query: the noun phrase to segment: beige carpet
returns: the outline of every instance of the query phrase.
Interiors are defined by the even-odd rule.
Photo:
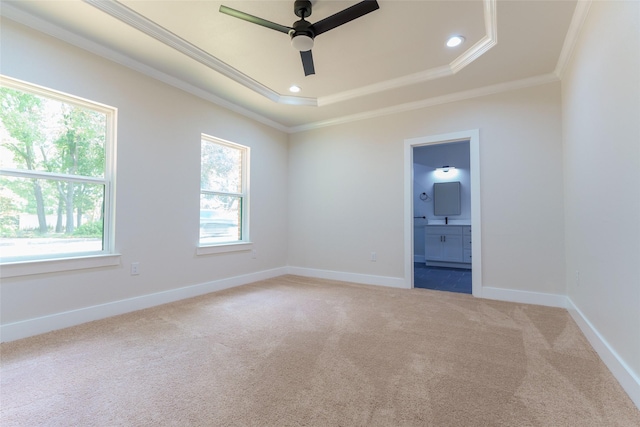
[[[419,289],[401,290],[288,276],[278,278],[6,344],[1,348],[1,426],[12,426],[624,426],[640,426],[640,413],[606,368],[565,310],[545,307],[475,299],[471,296]]]

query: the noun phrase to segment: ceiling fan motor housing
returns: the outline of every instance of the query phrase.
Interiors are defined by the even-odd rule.
[[[310,23],[306,21],[301,19],[301,20],[295,22],[292,26],[294,31],[291,32],[291,38],[303,35],[309,37],[313,39],[316,36],[312,29]]]
[[[303,19],[310,16],[312,12],[312,6],[311,1],[307,0],[296,0],[294,3],[294,11],[295,15]]]

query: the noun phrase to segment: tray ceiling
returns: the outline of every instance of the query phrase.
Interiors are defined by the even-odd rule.
[[[281,129],[293,131],[419,107],[481,94],[557,80],[557,67],[566,51],[565,42],[571,34],[576,1],[481,0],[465,1],[379,0],[380,9],[318,36],[313,49],[316,74],[305,77],[298,52],[291,45],[288,35],[222,14],[217,10],[223,5],[287,26],[299,19],[293,12],[293,1],[250,1],[50,0],[25,2],[3,1],[2,15],[114,60]],[[313,23],[353,5],[358,1],[314,0],[312,14],[307,20]],[[465,43],[451,49],[444,44],[451,35],[464,35]],[[290,85],[298,85],[302,90],[296,94],[289,92]]]

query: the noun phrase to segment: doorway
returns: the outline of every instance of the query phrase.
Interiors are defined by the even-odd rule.
[[[405,245],[405,284],[408,288],[423,287],[425,275],[430,275],[432,280],[442,290],[470,293],[477,297],[481,296],[482,283],[481,264],[480,177],[479,166],[479,130],[471,130],[460,132],[416,138],[405,140]],[[434,207],[433,183],[438,181],[437,175],[431,179],[423,179],[414,181],[414,177],[426,174],[431,178],[435,174],[438,167],[442,182],[461,181],[462,196],[459,215],[439,215],[447,212]],[[446,175],[454,170],[455,165],[449,164],[446,156],[451,159],[456,157],[459,164],[458,176]],[[425,244],[426,239],[435,240],[438,251],[434,251],[434,246]],[[429,256],[424,251],[416,250],[416,246],[430,248]],[[466,162],[459,159],[463,156],[466,149]],[[451,166],[446,173],[441,166]],[[420,157],[431,157],[430,163]],[[429,223],[429,233],[425,232]],[[452,288],[446,290],[447,284]],[[428,235],[441,233],[436,236]]]
[[[470,198],[470,155],[469,140],[437,144],[428,144],[413,147],[413,155],[414,259],[414,287],[427,289],[472,294],[472,270]]]

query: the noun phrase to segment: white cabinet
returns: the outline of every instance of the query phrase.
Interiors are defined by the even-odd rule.
[[[445,225],[427,225],[425,228],[425,261],[430,262],[471,263],[471,226]]]
[[[443,257],[443,234],[431,234],[427,232],[425,236],[425,258],[428,262],[430,260],[441,261]],[[428,231],[429,231],[429,227],[426,227]]]
[[[471,251],[472,245],[471,226],[463,226],[463,263],[472,263],[472,256]]]

